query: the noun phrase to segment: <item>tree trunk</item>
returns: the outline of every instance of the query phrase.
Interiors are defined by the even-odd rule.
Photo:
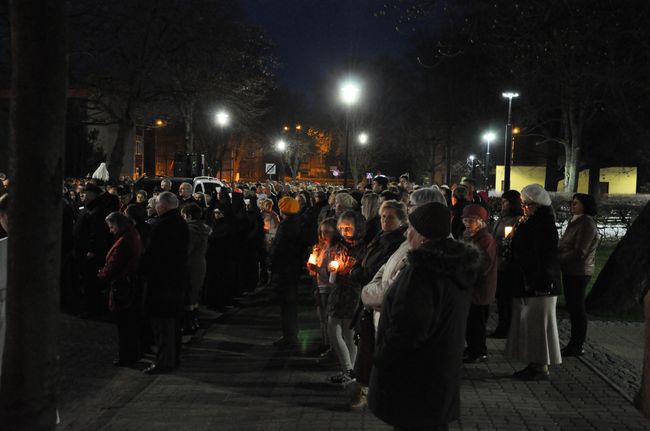
[[[125,153],[125,148],[129,140],[132,139],[132,135],[134,128],[134,122],[129,119],[120,121],[118,131],[113,149],[111,153],[108,168],[111,179],[117,179],[121,174],[123,167],[123,161]],[[128,114],[125,118],[131,118]]]
[[[65,4],[64,0],[28,1],[13,0],[11,4],[12,94],[12,116],[10,132],[12,195],[9,214],[10,220],[7,305],[7,328],[0,388],[0,425],[13,430],[54,430],[56,419],[55,386],[57,378],[57,331],[60,265],[63,163],[67,85],[67,39],[65,19]],[[32,199],[35,179],[39,179],[40,199]]]
[[[577,167],[578,161],[578,152],[577,143],[571,142],[565,144],[565,163],[564,186],[564,191],[573,193],[577,191],[578,185],[578,177],[577,179],[578,171]]]
[[[643,210],[632,224],[611,255],[600,273],[585,301],[590,312],[621,313],[640,314],[639,298],[640,294],[650,281],[650,274],[647,270],[650,266],[650,250],[647,246],[650,242],[650,202]]]

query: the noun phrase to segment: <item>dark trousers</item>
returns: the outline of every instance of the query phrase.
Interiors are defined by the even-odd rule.
[[[483,305],[471,304],[467,320],[466,336],[467,348],[467,352],[471,355],[478,356],[487,354],[486,339],[486,325],[489,314],[489,305]]]
[[[283,338],[297,339],[298,329],[297,294],[298,276],[293,274],[274,274],[273,277],[274,286],[277,293],[281,311],[281,317]]]
[[[178,367],[180,363],[181,333],[180,328],[180,318],[169,318],[151,317],[151,323],[156,343],[158,350],[155,365],[162,369],[172,369]]]
[[[496,298],[498,310],[498,321],[496,331],[507,335],[508,334],[511,322],[512,310],[511,280],[512,276],[508,272],[502,271],[498,271],[497,278],[497,283]]]
[[[127,363],[134,362],[140,359],[141,355],[141,328],[138,307],[134,305],[124,310],[121,310],[115,313],[118,332],[119,344],[119,361]]]
[[[571,336],[569,345],[574,347],[581,348],[586,339],[587,329],[588,323],[585,306],[585,298],[586,288],[592,276],[584,276],[564,275],[562,277],[563,283],[563,287],[566,305],[570,315],[571,327]]]

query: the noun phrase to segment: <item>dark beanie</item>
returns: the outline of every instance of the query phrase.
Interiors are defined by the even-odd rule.
[[[520,205],[520,200],[521,200],[519,191],[514,190],[508,190],[502,194],[501,198],[506,200],[510,202],[511,204]]]
[[[84,188],[85,191],[88,192],[94,193],[99,196],[100,195],[103,193],[103,190],[98,186],[92,183],[87,183]]]
[[[447,206],[437,202],[430,202],[417,207],[409,216],[409,221],[412,227],[420,234],[428,239],[434,240],[448,237],[450,233],[450,212]]]

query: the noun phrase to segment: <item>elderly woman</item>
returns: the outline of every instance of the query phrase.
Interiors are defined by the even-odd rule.
[[[587,286],[594,272],[596,250],[599,238],[596,224],[593,217],[597,214],[597,206],[593,196],[578,193],[573,196],[571,208],[573,216],[569,223],[559,244],[559,259],[562,272],[562,283],[571,322],[571,337],[569,343],[562,351],[562,356],[579,356],[584,354],[583,346],[587,333],[587,319],[584,300]]]
[[[561,357],[556,317],[556,304],[560,289],[560,273],[558,257],[558,235],[550,195],[541,185],[533,184],[523,188],[521,193],[524,218],[515,231],[512,241],[513,264],[518,268],[520,279],[513,293],[513,310],[511,326],[506,346],[506,356],[511,359],[527,363],[527,367],[514,373],[513,377],[522,380],[547,380],[549,376],[549,365],[561,363]]]
[[[398,429],[417,429],[440,430],[447,429],[447,423],[459,417],[460,403],[460,378],[465,329],[472,289],[478,271],[479,253],[473,245],[450,239],[450,214],[446,205],[432,201],[417,208],[409,216],[410,225],[407,232],[407,239],[411,250],[408,254],[406,266],[402,269],[386,294],[378,327],[374,366],[372,371],[368,399],[370,409],[379,418]]]
[[[343,213],[347,211],[358,210],[358,203],[353,196],[346,192],[340,192],[335,195],[334,202],[335,217],[339,218]]]
[[[112,362],[117,366],[127,366],[139,360],[141,356],[139,336],[140,332],[137,299],[139,295],[136,277],[139,259],[142,253],[142,245],[139,234],[131,220],[125,215],[119,212],[112,212],[105,218],[109,231],[117,238],[107,254],[104,266],[99,270],[98,277],[107,281],[110,287],[109,300],[109,309],[116,315],[119,343],[119,356]]]
[[[467,347],[463,359],[463,363],[475,363],[487,360],[486,332],[486,325],[489,315],[489,308],[495,297],[497,269],[496,264],[496,243],[487,228],[487,222],[489,215],[485,208],[476,204],[471,204],[463,208],[462,221],[465,227],[464,240],[474,244],[481,250],[481,271],[472,292],[472,301],[468,317],[466,337]]]

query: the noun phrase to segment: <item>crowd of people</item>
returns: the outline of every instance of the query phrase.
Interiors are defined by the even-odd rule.
[[[128,184],[67,181],[64,189],[62,307],[95,319],[109,316],[117,322],[120,348],[114,365],[127,366],[140,360],[144,351],[154,345],[155,361],[143,371],[148,374],[167,373],[180,366],[182,337],[195,333],[200,324],[197,314],[199,305],[221,311],[234,304],[235,299],[265,289],[278,295],[282,336],[273,345],[280,350],[298,347],[298,286],[307,279],[313,286],[314,302],[320,325],[320,344],[313,354],[332,358],[339,369],[328,380],[337,385],[355,384],[350,409],[369,407],[377,416],[397,429],[446,429],[449,422],[459,417],[461,365],[489,361],[486,327],[491,305],[496,302],[499,322],[491,337],[507,338],[505,356],[526,366],[512,375],[516,379],[531,381],[550,379],[549,367],[560,364],[563,356],[582,355],[588,330],[584,303],[585,289],[593,273],[598,234],[594,220],[597,205],[590,195],[573,195],[571,220],[560,240],[549,193],[537,184],[502,193],[499,212],[490,213],[486,194],[478,192],[471,177],[451,189],[445,186],[417,187],[403,174],[396,185],[381,174],[350,189],[312,184],[254,183],[218,188],[212,195],[192,194],[192,186],[186,182],[173,194],[170,180],[163,180],[152,196]],[[571,320],[571,341],[561,349],[557,328],[556,302],[563,290]],[[8,193],[0,199],[0,223],[8,233]]]

